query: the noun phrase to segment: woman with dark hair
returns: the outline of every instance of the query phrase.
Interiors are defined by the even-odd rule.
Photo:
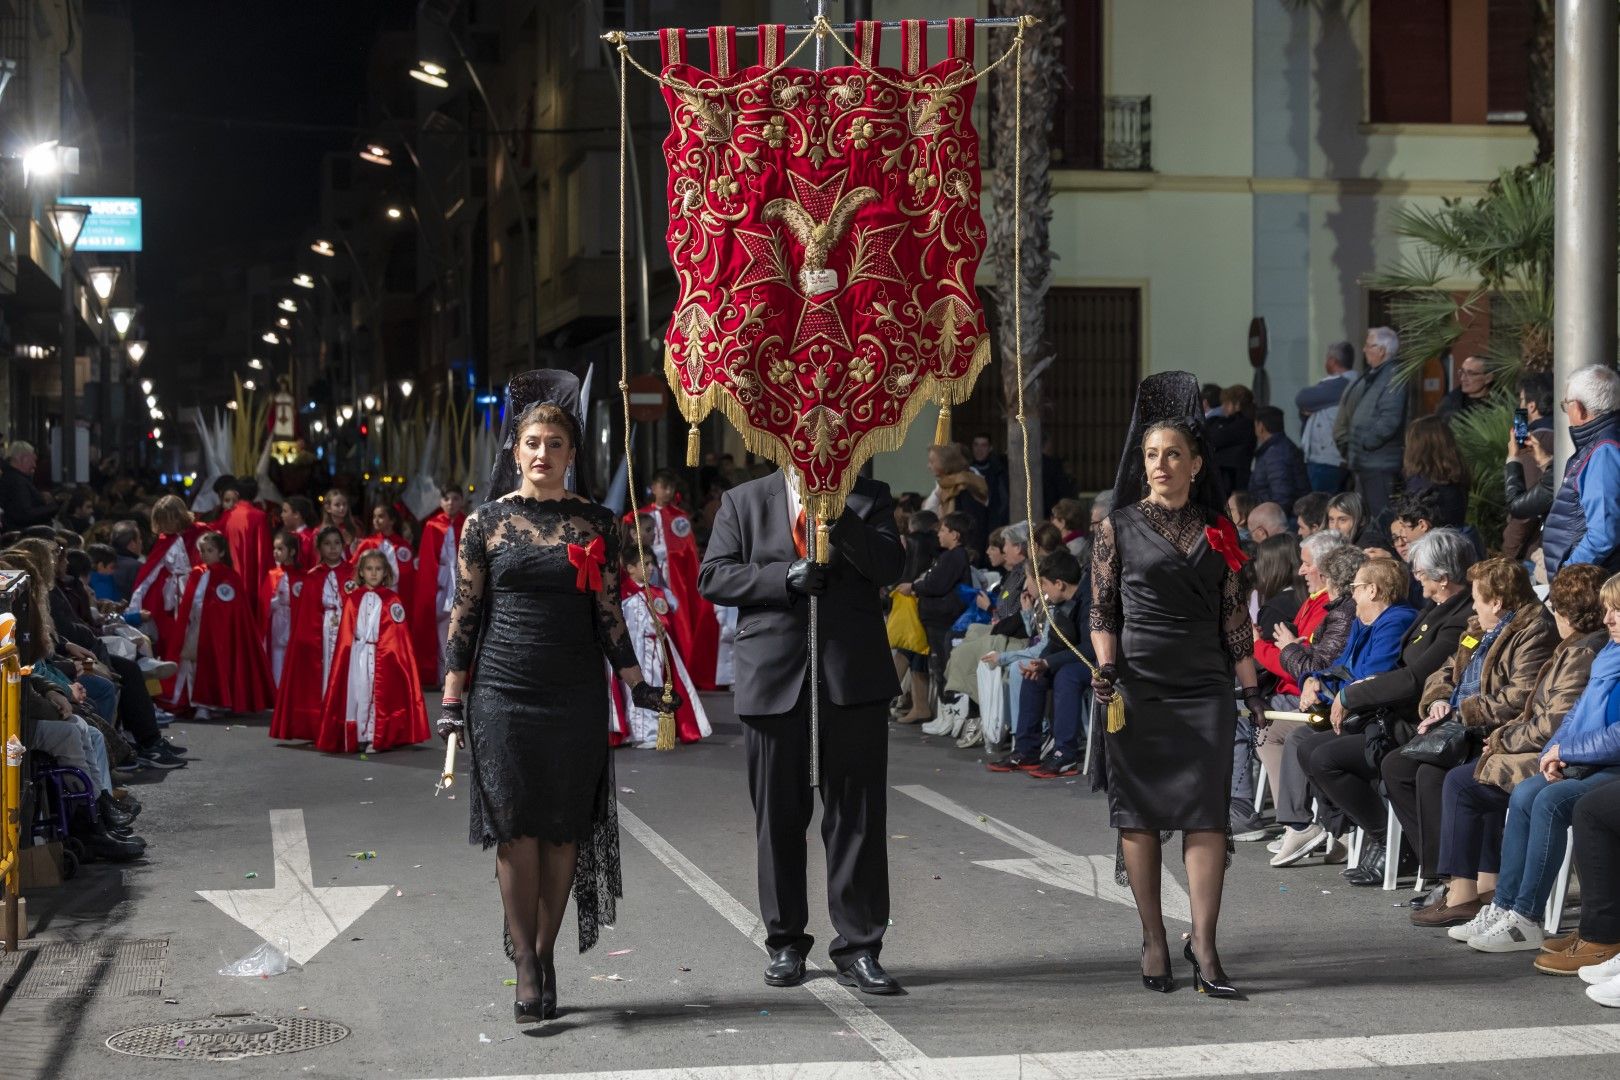
[[[1098,721],[1118,695],[1124,716],[1092,724],[1094,787],[1108,791],[1110,825],[1120,831],[1122,869],[1134,896],[1143,931],[1142,972],[1144,987],[1161,993],[1175,989],[1161,909],[1162,836],[1182,830],[1192,912],[1192,933],[1184,948],[1198,991],[1222,998],[1239,995],[1219,963],[1216,938],[1226,862],[1232,771],[1228,752],[1236,736],[1235,670],[1250,717],[1262,725],[1263,703],[1252,653],[1253,631],[1239,574],[1244,562],[1234,525],[1222,515],[1223,490],[1201,430],[1197,382],[1186,372],[1171,372],[1144,379],[1116,481],[1114,511],[1094,530],[1091,638],[1099,668],[1094,681]]]
[[[1220,390],[1220,414],[1205,421],[1208,443],[1213,452],[1212,467],[1216,469],[1227,492],[1246,491],[1258,441],[1254,426],[1255,402],[1252,390],[1240,384],[1235,384]]]
[[[1250,566],[1253,574],[1255,598],[1259,613],[1255,620],[1256,627],[1262,635],[1269,636],[1276,623],[1292,620],[1304,599],[1299,587],[1300,540],[1292,534],[1280,534],[1266,539],[1257,546]]]
[[[1328,503],[1326,515],[1326,527],[1336,532],[1349,542],[1362,549],[1383,547],[1384,539],[1378,525],[1370,519],[1362,496],[1354,492],[1343,492],[1332,497]]]
[[[520,374],[508,385],[502,445],[492,469],[489,497],[466,521],[458,557],[456,589],[444,659],[446,673],[438,732],[445,738],[464,732],[471,757],[470,841],[497,850],[497,872],[508,929],[508,954],[516,964],[515,1020],[528,1024],[557,1015],[554,950],[571,888],[576,901],[581,952],[595,945],[601,924],[612,922],[621,886],[616,809],[609,754],[609,686],[603,658],[627,685],[634,705],[657,710],[663,703],[663,690],[644,681],[624,622],[619,581],[621,554],[615,514],[568,489],[567,477],[581,445],[578,381],[566,371],[546,370]]]
[[[1469,475],[1455,439],[1446,421],[1438,416],[1425,416],[1412,421],[1406,429],[1403,470],[1405,492],[1410,495],[1434,494],[1438,515],[1435,526],[1461,527],[1466,523],[1469,483]]]

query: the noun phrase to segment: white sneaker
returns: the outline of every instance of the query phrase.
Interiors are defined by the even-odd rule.
[[[1349,855],[1349,845],[1343,838],[1333,838],[1323,858],[1323,865],[1335,865],[1347,863]]]
[[[1325,831],[1321,825],[1313,822],[1304,830],[1289,829],[1284,835],[1281,850],[1269,861],[1272,867],[1284,867],[1296,864],[1309,856],[1325,835]]]
[[[1587,996],[1599,1004],[1611,1008],[1620,1008],[1620,976],[1616,976],[1602,983],[1588,986],[1586,990]]]
[[[1597,985],[1620,977],[1620,954],[1600,964],[1584,966],[1578,969],[1577,974],[1586,984]]]
[[[1485,934],[1496,920],[1507,913],[1503,909],[1490,905],[1485,905],[1468,923],[1447,928],[1447,934],[1451,939],[1461,942],[1467,942],[1471,939]]]
[[[1620,974],[1605,983],[1598,983],[1594,986],[1586,987],[1586,995],[1606,1009],[1620,1009]]]
[[[921,731],[925,734],[934,736],[949,735],[954,725],[953,719],[948,716],[942,715],[921,725]]]
[[[1480,952],[1497,953],[1538,950],[1545,939],[1545,933],[1539,924],[1515,912],[1507,911],[1499,917],[1482,933],[1467,940],[1468,946]]]
[[[1270,854],[1276,854],[1280,852],[1283,845],[1284,837],[1280,835],[1277,839],[1267,844],[1266,849]]]

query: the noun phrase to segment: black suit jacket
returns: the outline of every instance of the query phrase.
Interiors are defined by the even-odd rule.
[[[713,604],[736,607],[734,706],[738,715],[765,716],[789,713],[798,702],[808,668],[808,600],[787,590],[787,568],[798,558],[788,518],[786,478],[780,471],[726,491],[714,522],[699,580],[701,594]],[[820,607],[820,665],[827,694],[835,705],[850,706],[890,700],[899,690],[889,647],[879,590],[900,578],[905,555],[896,529],[888,486],[860,477],[847,500],[845,511],[831,530],[832,560],[828,567],[828,586]]]

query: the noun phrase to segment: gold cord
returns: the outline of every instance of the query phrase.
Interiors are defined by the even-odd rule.
[[[675,723],[672,680],[675,676],[675,670],[662,620],[652,606],[648,597],[651,581],[641,529],[639,509],[635,506],[637,489],[634,480],[628,376],[628,336],[626,238],[626,207],[628,134],[626,49],[620,44],[619,100],[618,275],[620,309],[620,379],[618,384],[623,412],[623,445],[632,528],[636,541],[638,565],[643,579],[642,598],[654,627],[658,648],[663,658],[664,675],[656,745],[658,750],[672,750],[675,746]],[[626,702],[627,713],[633,703]]]

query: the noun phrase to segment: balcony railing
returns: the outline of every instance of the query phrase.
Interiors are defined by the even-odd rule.
[[[1136,96],[1108,96],[1087,100],[1084,96],[1060,101],[1053,129],[1053,165],[1059,168],[1123,171],[1151,171],[1151,95]]]

